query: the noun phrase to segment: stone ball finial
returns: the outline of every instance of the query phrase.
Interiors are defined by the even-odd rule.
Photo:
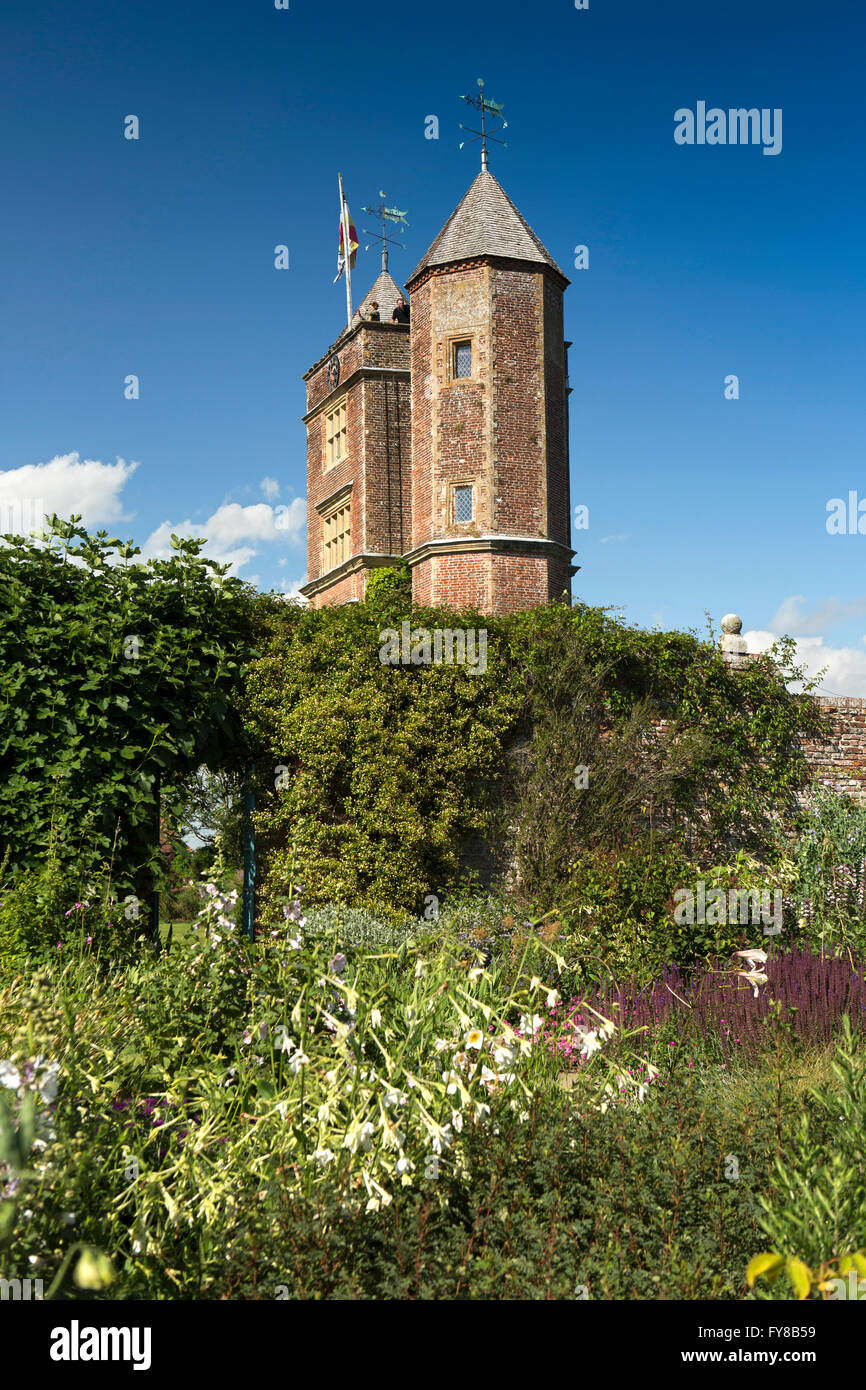
[[[742,620],[737,614],[727,614],[721,620],[721,629],[724,634],[740,634],[742,630]]]

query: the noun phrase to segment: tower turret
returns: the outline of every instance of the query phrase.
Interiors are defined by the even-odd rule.
[[[569,281],[485,166],[406,283],[411,295],[412,439],[412,540],[407,559],[413,573],[413,594],[417,602],[501,612],[542,604],[570,592],[571,565],[566,352],[563,330],[563,293]]]

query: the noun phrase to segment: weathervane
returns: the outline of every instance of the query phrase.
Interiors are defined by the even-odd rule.
[[[391,243],[405,249],[403,243],[398,242],[387,234],[387,222],[393,222],[402,227],[409,227],[405,220],[406,213],[395,208],[390,208],[385,205],[385,191],[381,189],[379,194],[381,201],[380,205],[376,207],[363,207],[363,211],[380,219],[382,228],[381,234],[364,229],[364,234],[372,237],[382,243],[382,272],[388,272],[388,247]],[[369,251],[371,247],[366,245],[365,250]]]
[[[494,128],[498,131],[507,128],[507,122],[503,117],[503,105],[485,98],[483,93],[484,83],[483,79],[478,79],[479,95],[474,97],[462,93],[460,99],[480,111],[481,131],[476,131],[460,123],[460,129],[465,130],[474,137],[481,140],[481,165],[483,172],[488,170],[488,162],[487,141],[489,140],[507,147],[507,142],[498,139],[486,129],[486,121],[489,116],[502,121],[502,125]],[[460,148],[469,143],[474,143],[474,139],[469,141],[460,141]]]

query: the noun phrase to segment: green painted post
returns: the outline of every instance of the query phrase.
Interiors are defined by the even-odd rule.
[[[254,921],[256,865],[253,814],[255,807],[254,776],[255,767],[252,763],[248,770],[248,777],[244,800],[243,847],[244,874],[242,907],[243,931],[251,943],[254,939]]]

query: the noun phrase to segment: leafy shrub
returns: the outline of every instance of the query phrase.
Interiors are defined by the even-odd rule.
[[[142,939],[149,929],[146,905],[141,903],[138,916],[126,916],[128,906],[116,900],[109,878],[102,876],[76,879],[69,867],[50,857],[41,869],[28,871],[16,879],[0,873],[0,961],[7,972],[19,967],[23,957],[67,950],[88,951],[101,960],[130,959],[141,947]]]
[[[212,1269],[216,1287],[227,1296],[257,1298],[532,1300],[537,1299],[739,1299],[745,1293],[744,1268],[758,1234],[758,1201],[775,1141],[772,1123],[758,1102],[735,1113],[709,1101],[695,1078],[682,1077],[682,1084],[641,1109],[583,1115],[563,1097],[537,1095],[525,1123],[502,1115],[494,1132],[469,1127],[466,1139],[466,1167],[462,1176],[443,1170],[436,1181],[397,1193],[394,1203],[373,1213],[347,1212],[340,1187],[318,1189],[312,1199],[277,1191],[264,1203],[244,1202],[251,1224],[233,1221],[230,1261]],[[724,1176],[731,1150],[739,1157],[737,1181]]]
[[[335,945],[360,950],[398,950],[402,945],[418,938],[431,936],[430,924],[407,917],[399,924],[377,917],[365,910],[338,904],[330,904],[305,910],[305,935],[333,938]]]
[[[770,1184],[760,1198],[760,1226],[776,1254],[796,1262],[788,1271],[799,1297],[806,1297],[812,1289],[811,1267],[826,1269],[830,1265],[866,1246],[866,1062],[856,1047],[854,1032],[847,1018],[832,1067],[837,1085],[813,1088],[814,1105],[801,1111],[785,1154],[774,1157]]]
[[[156,851],[160,781],[164,789],[204,761],[230,761],[244,746],[237,705],[245,659],[252,653],[252,612],[269,601],[252,598],[242,583],[199,554],[204,541],[172,538],[172,559],[136,562],[137,548],[101,533],[91,537],[79,524],[80,516],[65,523],[54,517],[42,542],[6,535],[0,545],[0,756],[5,772],[0,788],[0,852],[10,849],[9,872],[15,876],[39,868],[49,854],[89,875],[109,864],[122,891],[147,895]]]
[[[274,625],[266,654],[252,667],[248,723],[261,749],[260,766],[288,768],[279,787],[262,779],[256,822],[262,849],[261,899],[266,917],[273,916],[295,875],[308,885],[310,905],[341,901],[379,913],[388,908],[416,916],[430,890],[439,893],[459,877],[459,846],[464,835],[490,830],[496,815],[494,792],[504,734],[512,722],[518,697],[495,674],[500,658],[488,653],[488,676],[471,676],[465,666],[390,666],[380,662],[379,620],[361,604],[300,614],[287,613]],[[464,615],[415,613],[415,621],[429,628],[480,623]]]
[[[413,608],[410,621],[423,629],[481,627],[487,632],[487,671],[472,675],[462,666],[388,665],[379,661],[381,615],[373,603],[301,612],[287,608],[268,615],[261,653],[250,674],[246,723],[259,763],[257,817],[262,863],[259,885],[266,913],[274,913],[295,867],[319,903],[340,901],[381,914],[387,907],[417,916],[430,892],[445,901],[460,881],[462,845],[473,835],[486,841],[500,859],[516,852],[524,902],[548,907],[560,899],[571,865],[581,852],[620,851],[633,839],[663,831],[687,844],[692,857],[730,859],[740,844],[757,852],[771,844],[777,818],[791,814],[793,795],[809,778],[797,738],[821,724],[817,707],[785,684],[799,676],[785,643],[740,674],[731,673],[715,648],[689,634],[645,633],[612,620],[599,610],[556,606],[501,616]],[[587,787],[575,787],[576,762],[590,768]]]
[[[366,582],[364,602],[368,609],[378,617],[398,619],[409,613],[412,605],[412,585],[411,572],[407,564],[402,563],[398,566],[375,568],[369,575]]]
[[[801,929],[816,947],[861,949],[866,941],[866,806],[846,796],[821,788],[812,798],[794,848],[797,891],[801,899]]]

